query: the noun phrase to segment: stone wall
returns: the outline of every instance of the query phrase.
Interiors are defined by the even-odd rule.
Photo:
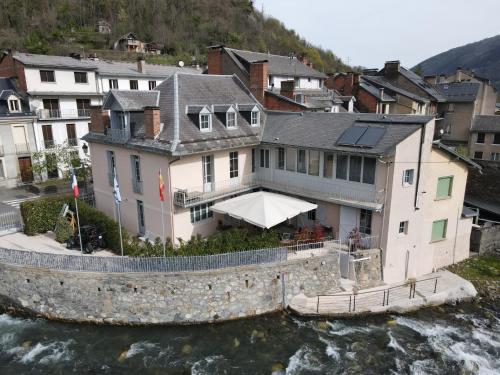
[[[500,255],[500,225],[493,225],[489,226],[484,226],[480,228],[473,228],[471,236],[471,250],[478,252],[482,255],[483,254],[495,254]]]
[[[382,282],[381,259],[381,249],[371,249],[369,250],[358,250],[353,254],[356,259],[369,258],[369,259],[353,262],[355,272],[356,284],[359,289],[368,288],[380,285]]]
[[[213,271],[173,273],[100,273],[65,271],[0,264],[0,303],[3,308],[11,308],[52,319],[71,321],[118,324],[191,323],[212,322],[253,316],[283,309],[295,294],[303,293],[308,296],[338,292],[340,276],[338,254],[283,262],[222,269]]]

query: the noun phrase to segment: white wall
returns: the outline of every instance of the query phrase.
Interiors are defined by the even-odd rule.
[[[308,89],[319,89],[322,87],[321,82],[322,80],[315,78],[310,78],[310,82],[308,77],[301,77],[299,80],[299,86],[295,88]],[[274,85],[275,88],[280,89],[281,87],[281,82],[285,81],[294,80],[294,77],[287,76],[283,76],[269,75],[273,77],[272,78]],[[269,88],[271,87],[270,85]]]
[[[75,83],[74,72],[80,70],[72,70],[54,69],[50,68],[44,69],[25,67],[25,75],[27,86],[27,91],[53,91],[84,92],[97,92],[96,79],[95,71],[86,71],[87,75],[87,83]],[[40,74],[40,70],[54,70],[55,82],[41,82]]]
[[[118,90],[130,90],[130,80],[138,80],[138,90],[149,90],[149,81],[156,81],[157,86],[162,83],[165,78],[158,77],[154,78],[127,77],[99,76],[99,86],[103,93],[104,93],[110,90],[109,81],[111,79],[118,79]]]

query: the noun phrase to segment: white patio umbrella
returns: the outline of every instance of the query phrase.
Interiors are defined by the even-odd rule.
[[[303,200],[280,194],[261,191],[243,195],[224,201],[214,204],[211,208],[212,211],[219,213],[227,214],[233,217],[263,228],[270,228],[288,219],[317,208],[317,204],[313,204]]]

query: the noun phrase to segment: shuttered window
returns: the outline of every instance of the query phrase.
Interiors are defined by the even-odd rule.
[[[441,240],[446,238],[447,223],[447,219],[442,219],[444,220],[438,220],[433,222],[431,240],[432,242]]]
[[[452,176],[448,176],[446,177],[442,177],[438,178],[437,192],[436,197],[438,199],[445,199],[451,197],[453,178]]]

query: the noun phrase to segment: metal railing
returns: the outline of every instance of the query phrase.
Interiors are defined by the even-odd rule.
[[[53,148],[55,143],[54,144],[54,140],[44,140],[44,148],[47,149]]]
[[[68,145],[71,146],[78,146],[78,138],[68,138]]]
[[[41,120],[50,119],[69,118],[85,118],[90,117],[90,109],[39,109],[37,112],[38,118]]]
[[[274,248],[236,252],[221,254],[183,257],[179,256],[163,257],[112,257],[69,255],[56,254],[0,248],[0,262],[13,265],[19,265],[51,269],[71,271],[102,272],[181,272],[210,270],[249,265],[279,262],[287,261],[287,249],[282,247]]]
[[[259,186],[258,182],[253,175],[246,175],[244,176],[228,180],[218,181],[208,184],[182,189],[178,188],[174,188],[174,203],[177,205],[185,208],[200,204],[211,200],[239,193],[256,188]]]
[[[25,143],[21,144],[15,144],[16,154],[25,154],[30,153],[29,145]]]
[[[106,135],[110,137],[112,141],[120,142],[124,143],[127,142],[130,137],[130,133],[129,129],[111,128],[106,128]]]
[[[134,178],[132,180],[132,184],[134,193],[142,194],[143,192],[143,181],[138,180]]]
[[[5,211],[0,212],[0,233],[5,231],[9,231],[15,229],[22,230],[23,226],[23,222],[20,213],[15,210],[11,210]]]
[[[324,295],[317,295],[316,314],[321,312],[325,313],[343,313],[366,312],[377,306],[387,306],[394,303],[410,299],[414,299],[417,292],[422,296],[428,296],[437,293],[439,276],[430,278],[406,282],[406,283],[383,289],[378,290],[346,294]]]

